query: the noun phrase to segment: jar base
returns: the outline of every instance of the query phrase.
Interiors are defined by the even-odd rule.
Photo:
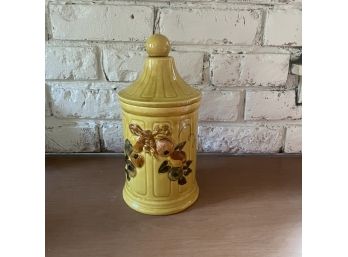
[[[192,205],[198,198],[199,192],[199,188],[196,183],[192,191],[180,198],[174,200],[166,201],[162,200],[158,201],[154,200],[144,200],[140,198],[136,197],[130,192],[127,190],[126,185],[123,189],[123,198],[127,205],[134,210],[141,213],[151,215],[168,215],[180,212],[186,209]]]

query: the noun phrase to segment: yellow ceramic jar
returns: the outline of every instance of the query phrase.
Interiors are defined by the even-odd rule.
[[[133,209],[146,214],[159,215],[173,214],[181,211],[193,204],[197,199],[199,191],[196,179],[196,157],[198,110],[201,98],[201,93],[185,83],[176,70],[174,59],[168,55],[170,48],[169,40],[163,35],[155,34],[146,41],[146,49],[149,56],[145,61],[143,72],[136,81],[118,94],[122,111],[123,130],[125,142],[125,166],[126,180],[123,192],[124,201]]]

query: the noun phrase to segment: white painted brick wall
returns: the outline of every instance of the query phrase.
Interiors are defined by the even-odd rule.
[[[102,119],[120,119],[120,109],[117,97],[117,93],[121,88],[113,84],[109,86],[101,84],[77,83],[72,83],[70,82],[66,83],[53,82],[47,83],[49,94],[51,101],[51,107],[53,115],[60,118],[79,118]]]
[[[84,122],[64,122],[57,120],[46,118],[46,151],[49,152],[100,152],[99,137],[98,130],[96,124],[92,123]]]
[[[277,45],[298,46],[302,46],[302,11],[298,9],[274,9],[268,11],[266,17],[264,37],[264,45]]]
[[[117,81],[130,82],[135,80],[139,75],[142,70],[144,63],[144,61],[147,55],[145,52],[139,51],[120,51],[116,49],[109,49],[103,49],[103,67],[108,80],[111,81]],[[190,84],[199,84],[202,82],[203,60],[204,52],[177,52],[173,51],[169,54],[175,58],[176,66],[180,74],[185,81]]]
[[[238,117],[239,112],[241,103],[241,92],[237,91],[202,91],[202,100],[199,115],[199,120],[204,121],[236,121]]]
[[[297,119],[301,118],[301,107],[296,105],[296,101],[295,90],[289,91],[246,91],[245,116],[245,120],[272,120],[293,119]]]
[[[174,57],[178,71],[186,82],[202,91],[203,97],[199,114],[199,151],[210,152],[253,153],[301,153],[301,106],[296,106],[296,94],[299,90],[299,76],[288,71],[291,64],[298,63],[301,55],[301,0],[212,1],[214,0],[174,1],[155,0],[151,1],[85,1],[75,0],[63,1],[47,0],[48,7],[46,14],[46,67],[45,78],[46,152],[122,152],[124,142],[122,134],[121,113],[117,98],[117,92],[135,80],[142,70],[146,54],[144,50],[144,42],[154,31],[163,33],[172,41],[172,50],[170,54]]]
[[[45,63],[46,68],[45,73],[46,79],[66,79],[81,80],[98,79],[98,74],[97,70],[98,66],[97,63],[96,48],[92,47],[66,47],[46,46]]]
[[[287,153],[297,153],[302,151],[302,126],[300,125],[291,125],[293,126],[289,126],[286,128],[285,147],[284,151]]]
[[[199,151],[210,152],[248,153],[275,153],[280,151],[282,147],[283,130],[282,127],[274,128],[247,126],[222,126],[211,124],[213,125],[203,125],[199,126]]]
[[[174,9],[165,8],[160,9],[159,24],[159,31],[169,37],[174,42],[209,44],[217,43],[221,44],[246,45],[251,45],[259,42],[259,33],[261,26],[262,14],[260,10],[239,10],[233,9],[229,10],[204,8]]]
[[[50,4],[50,21],[52,25],[52,34],[54,39],[69,40],[83,40],[138,41],[144,41],[153,30],[154,14],[153,8],[148,6],[127,6],[105,5],[60,5]]]
[[[259,54],[213,54],[211,60],[211,70],[213,75],[213,79],[212,81],[214,85],[245,86],[280,86],[285,85],[288,75],[290,55],[288,54],[275,54],[261,53]]]
[[[120,121],[116,122],[108,122],[104,123],[101,127],[101,142],[103,150],[103,151],[110,152],[123,152],[124,150],[124,143],[122,125]]]

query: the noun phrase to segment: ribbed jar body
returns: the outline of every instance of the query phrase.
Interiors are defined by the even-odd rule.
[[[130,207],[144,213],[157,215],[176,213],[190,206],[198,198],[198,186],[196,180],[196,156],[197,114],[197,110],[187,113],[187,107],[183,113],[183,108],[176,108],[176,115],[170,116],[165,115],[171,110],[160,109],[156,109],[156,113],[160,116],[144,116],[136,106],[133,113],[129,105],[127,110],[122,111],[124,139],[129,140],[132,146],[136,146],[139,136],[133,134],[129,128],[129,124],[136,124],[145,130],[154,131],[157,125],[168,125],[171,131],[171,141],[174,147],[180,143],[186,142],[182,150],[185,154],[187,160],[193,161],[189,166],[192,171],[185,177],[186,183],[181,185],[175,178],[169,178],[169,171],[161,173],[159,170],[162,163],[168,160],[168,167],[174,165],[180,168],[180,159],[178,164],[171,164],[171,159],[170,154],[163,152],[155,157],[150,153],[143,151],[139,153],[144,157],[144,165],[136,169],[136,175],[127,180],[124,187],[123,194],[125,200]],[[154,109],[142,107],[143,113],[153,113]],[[158,146],[162,139],[155,140]],[[172,153],[176,152],[172,149]]]

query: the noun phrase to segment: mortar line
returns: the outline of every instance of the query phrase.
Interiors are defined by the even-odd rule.
[[[213,51],[216,48],[220,48],[226,50],[235,50],[236,52],[242,50],[252,50],[248,52],[252,52],[254,50],[280,50],[283,52],[254,52],[257,53],[267,53],[272,54],[287,53],[288,50],[299,49],[299,50],[303,47],[299,46],[291,46],[281,45],[277,46],[259,45],[253,44],[249,45],[227,44],[215,42],[216,43],[203,43],[177,42],[173,41],[171,44],[172,48],[179,47],[185,47],[202,48]],[[55,39],[53,38],[46,42],[46,46],[56,46],[75,47],[73,46],[86,47],[90,46],[101,45],[108,46],[117,48],[118,46],[122,46],[126,45],[136,47],[142,47],[144,52],[145,50],[144,45],[146,41],[124,41],[102,40],[88,40],[66,39]],[[204,51],[202,50],[196,50],[199,51]],[[132,50],[131,48],[127,50]]]
[[[199,120],[199,125],[203,125],[214,126],[214,125],[221,126],[221,125],[226,126],[259,126],[268,125],[273,126],[273,125],[277,126],[294,125],[301,125],[302,119],[287,120],[254,120],[232,121],[224,120],[216,121],[218,120],[213,121],[209,121]],[[51,119],[56,121],[67,122],[67,123],[72,122],[92,122],[100,124],[100,123],[113,122],[118,123],[123,120],[120,118],[80,118],[74,117],[70,118],[66,117],[47,116],[47,123]]]

